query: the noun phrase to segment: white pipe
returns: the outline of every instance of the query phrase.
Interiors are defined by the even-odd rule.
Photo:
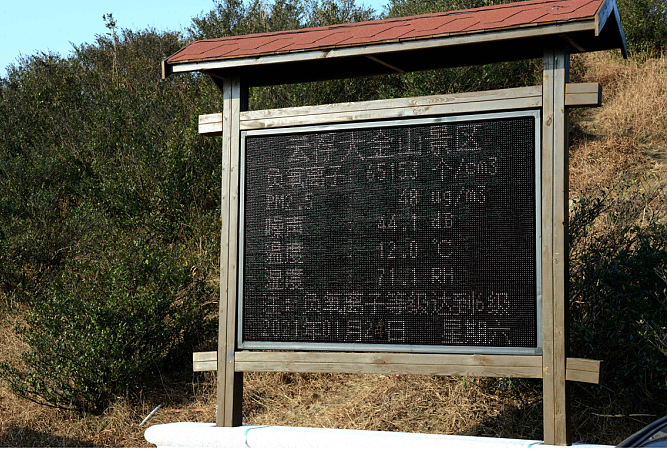
[[[292,427],[266,426],[255,425],[227,428],[205,423],[174,423],[153,426],[146,430],[145,438],[159,449],[212,448],[275,448],[280,449],[295,448],[331,449],[335,448],[356,449],[511,449],[523,448],[546,449],[556,448],[561,446],[543,445],[542,441],[461,436],[372,431]],[[578,449],[591,449],[612,448],[608,446],[577,444]]]
[[[139,426],[142,427],[143,427],[146,422],[161,408],[162,404],[159,404],[152,412],[151,411],[147,417],[141,422]]]

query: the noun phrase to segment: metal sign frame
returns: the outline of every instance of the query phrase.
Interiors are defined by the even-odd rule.
[[[537,109],[516,111],[484,112],[433,117],[410,118],[361,122],[298,126],[241,131],[241,142],[238,239],[237,306],[237,348],[241,350],[277,350],[322,351],[378,352],[428,353],[435,354],[482,354],[515,355],[542,355],[542,286],[541,263],[542,257],[541,218],[541,111]],[[535,237],[535,274],[536,286],[535,299],[536,347],[502,347],[484,346],[424,345],[356,343],[277,342],[265,341],[243,341],[244,277],[244,244],[246,184],[246,138],[254,136],[297,134],[332,131],[355,130],[434,124],[488,121],[492,120],[531,117],[534,124],[534,174]]]

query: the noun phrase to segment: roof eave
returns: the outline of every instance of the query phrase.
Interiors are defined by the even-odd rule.
[[[620,41],[620,49],[624,58],[627,59],[628,56],[627,43],[626,37],[622,25],[617,5],[615,0],[608,0],[602,4],[595,16],[596,27],[595,30],[595,35],[598,37],[607,24],[610,18],[612,20],[618,34]]]
[[[292,62],[300,62],[342,58],[356,56],[380,56],[387,53],[451,47],[462,45],[507,41],[534,36],[545,37],[551,35],[556,36],[569,33],[586,31],[597,32],[596,21],[592,19],[567,22],[560,22],[543,25],[535,25],[470,33],[460,33],[433,37],[414,39],[399,39],[392,42],[381,42],[357,46],[343,46],[248,56],[249,57],[220,58],[205,60],[192,60],[169,63],[167,60],[163,61],[163,76],[167,76],[172,73],[181,73],[195,71],[230,70],[252,66],[259,66]]]

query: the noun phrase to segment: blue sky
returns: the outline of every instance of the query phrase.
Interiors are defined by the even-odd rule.
[[[111,2],[102,2],[95,0],[0,0],[0,77],[7,77],[6,67],[15,62],[19,55],[28,56],[40,52],[55,52],[64,57],[71,52],[72,43],[79,45],[86,42],[91,43],[95,40],[95,35],[107,32],[102,16],[108,13],[112,13],[119,28],[138,30],[153,27],[159,30],[181,31],[190,25],[191,18],[214,8],[214,0],[115,0]],[[386,0],[358,0],[357,3],[370,6],[381,12]]]

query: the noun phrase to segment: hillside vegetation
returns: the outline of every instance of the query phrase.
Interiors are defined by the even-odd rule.
[[[158,403],[163,405],[149,423],[215,420],[215,375],[191,373],[191,352],[216,348],[220,225],[220,139],[198,136],[197,116],[221,110],[221,94],[209,79],[196,73],[159,79],[160,62],[190,40],[364,20],[384,16],[348,0],[330,1],[283,0],[269,3],[228,0],[213,3],[212,11],[194,19],[185,34],[150,29],[137,31],[119,28],[110,14],[104,17],[108,32],[74,48],[70,55],[38,54],[18,59],[0,85],[0,446],[144,446],[142,420]],[[573,416],[576,441],[613,444],[667,411],[667,209],[664,188],[667,166],[667,60],[663,55],[667,34],[666,0],[618,0],[632,55],[626,62],[613,52],[572,56],[572,81],[603,83],[603,108],[571,112],[570,149],[570,300],[572,356],[603,359],[607,367],[602,384],[573,386]],[[416,376],[313,375],[246,373],[243,412],[249,423],[535,438],[541,437],[541,382],[521,379],[484,379]],[[251,109],[493,89],[541,83],[541,60],[349,80],[251,89]],[[481,0],[392,0],[383,15],[395,16],[486,5],[497,2]]]

